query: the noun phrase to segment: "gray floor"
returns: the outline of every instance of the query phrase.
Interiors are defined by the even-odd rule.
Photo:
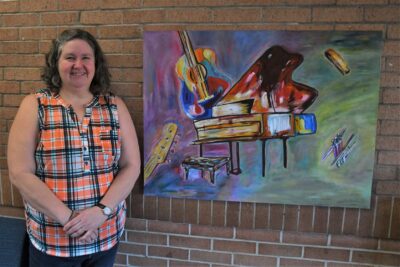
[[[4,217],[0,217],[0,267],[17,267],[24,266],[24,262],[27,260],[25,255],[23,255],[24,242],[25,234],[25,220],[21,219],[8,218]]]

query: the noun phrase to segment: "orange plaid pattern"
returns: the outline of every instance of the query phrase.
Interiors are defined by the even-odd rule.
[[[77,117],[71,106],[67,105],[58,94],[54,96],[47,88],[36,93],[39,107],[39,141],[35,152],[36,168],[36,175],[70,208],[77,211],[94,206],[99,202],[109,187],[118,171],[118,162],[121,151],[121,144],[117,109],[114,96],[95,96],[92,101],[87,105],[82,122],[78,121]],[[66,235],[61,225],[38,211],[26,203],[26,217],[28,233],[31,241],[37,249],[50,255],[65,257],[86,255],[110,249],[116,244],[123,232],[126,213],[125,202],[122,202],[99,229],[97,240],[91,244],[79,244],[77,240]]]

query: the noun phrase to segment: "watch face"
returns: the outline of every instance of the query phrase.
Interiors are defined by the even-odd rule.
[[[109,207],[104,207],[103,209],[103,213],[108,216],[109,215],[110,215],[112,211],[111,210]]]

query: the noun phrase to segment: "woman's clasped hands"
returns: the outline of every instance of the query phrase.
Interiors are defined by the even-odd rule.
[[[67,223],[64,225],[63,229],[66,233],[68,235],[74,238],[78,238],[78,242],[87,244],[92,243],[96,241],[98,237],[98,228],[104,223],[107,218],[101,211],[98,207],[94,206],[77,212],[74,211]]]

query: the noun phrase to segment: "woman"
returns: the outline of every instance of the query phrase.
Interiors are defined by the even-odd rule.
[[[140,172],[140,154],[135,129],[127,108],[120,98],[113,96],[110,92],[110,75],[100,46],[91,34],[82,30],[75,29],[64,31],[57,40],[53,41],[52,48],[46,56],[46,66],[42,77],[48,87],[24,98],[17,113],[9,135],[8,152],[8,165],[11,182],[17,187],[24,199],[28,235],[30,240],[30,266],[113,266],[119,239],[123,232],[125,220],[125,199],[131,191]]]

